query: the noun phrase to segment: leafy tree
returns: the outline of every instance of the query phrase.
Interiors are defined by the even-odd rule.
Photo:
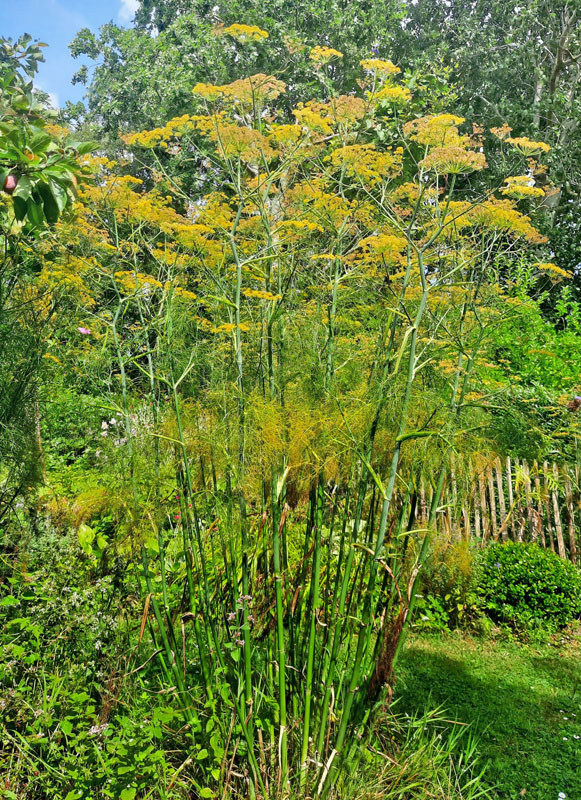
[[[403,65],[415,61],[444,59],[453,69],[453,75],[460,88],[458,109],[474,122],[486,118],[491,125],[509,124],[516,132],[535,131],[554,147],[550,161],[552,178],[557,186],[546,199],[545,206],[550,213],[543,224],[550,233],[551,244],[563,266],[573,269],[581,263],[580,238],[573,210],[581,195],[581,152],[577,133],[581,120],[581,7],[578,0],[527,0],[523,2],[457,2],[441,3],[435,0],[407,4],[405,22],[398,39],[395,55]],[[541,183],[547,179],[543,169],[535,177]]]
[[[97,36],[87,29],[80,31],[71,45],[71,53],[98,61],[91,76],[84,66],[75,79],[87,83],[90,118],[96,120],[106,132],[116,133],[160,123],[191,109],[193,85],[211,76],[216,82],[227,82],[254,72],[282,74],[290,85],[285,102],[289,111],[297,101],[321,95],[323,91],[307,56],[312,46],[343,41],[344,59],[333,67],[337,91],[353,91],[356,87],[359,60],[381,46],[385,52],[399,15],[399,1],[364,3],[335,2],[328,4],[315,0],[299,4],[282,0],[268,4],[266,16],[264,5],[253,0],[213,4],[196,0],[165,1],[160,3],[142,3],[137,11],[135,28],[125,30],[113,24],[105,25]],[[268,36],[242,49],[222,30],[239,21],[268,28]]]
[[[33,42],[29,36],[23,36],[17,41],[0,39],[0,241],[3,257],[0,279],[0,401],[1,455],[5,473],[0,505],[0,516],[4,514],[23,486],[33,484],[41,472],[40,427],[37,388],[44,345],[51,314],[41,298],[35,302],[29,292],[39,268],[39,252],[50,228],[71,205],[75,197],[81,170],[78,160],[79,153],[90,149],[91,145],[65,141],[63,130],[52,124],[50,114],[35,95],[32,82],[42,55],[43,45]]]

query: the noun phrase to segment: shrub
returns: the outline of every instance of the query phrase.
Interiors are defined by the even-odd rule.
[[[473,555],[468,542],[464,540],[451,543],[443,537],[433,542],[430,554],[421,572],[420,593],[417,597],[415,627],[421,630],[441,631],[454,629],[472,621],[479,614],[474,591]]]
[[[477,590],[484,610],[494,621],[510,623],[518,627],[543,627],[552,630],[565,626],[581,613],[581,571],[571,563],[562,559],[551,551],[544,550],[534,543],[494,543],[484,550],[478,559]]]

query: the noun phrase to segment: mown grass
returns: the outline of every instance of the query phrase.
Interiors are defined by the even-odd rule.
[[[568,800],[579,800],[581,796],[581,632],[578,628],[567,636],[556,636],[551,644],[533,646],[493,639],[481,639],[455,633],[444,635],[415,635],[411,637],[400,662],[400,675],[395,692],[398,712],[416,713],[443,703],[451,719],[471,724],[478,738],[483,761],[488,762],[486,777],[499,799],[558,800],[565,794]]]

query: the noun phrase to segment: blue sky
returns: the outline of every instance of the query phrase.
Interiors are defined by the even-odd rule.
[[[37,81],[37,86],[50,94],[54,104],[63,105],[66,100],[76,101],[82,99],[84,92],[83,85],[72,86],[70,80],[81,64],[70,56],[68,45],[80,28],[87,27],[95,31],[102,25],[112,20],[123,25],[130,25],[138,0],[0,0],[0,36],[16,38],[25,32],[49,45],[45,50],[45,64],[41,64]]]

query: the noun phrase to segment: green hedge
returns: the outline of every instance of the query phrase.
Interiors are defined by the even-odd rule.
[[[492,543],[479,556],[477,570],[477,590],[483,610],[495,621],[557,629],[566,625],[581,614],[581,571],[570,562],[562,559],[551,551],[545,550],[533,543]]]

